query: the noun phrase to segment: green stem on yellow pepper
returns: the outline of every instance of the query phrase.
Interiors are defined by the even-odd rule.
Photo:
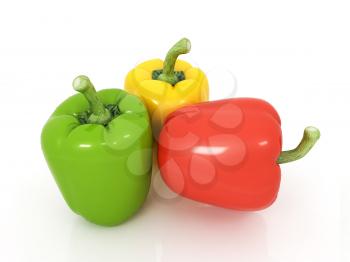
[[[179,55],[188,53],[191,49],[191,45],[190,41],[186,38],[183,38],[175,44],[168,52],[164,61],[163,70],[163,72],[158,76],[158,80],[164,81],[169,83],[173,85],[178,82],[178,78],[174,71],[175,64],[177,59]]]
[[[299,159],[305,156],[311,149],[315,144],[320,137],[320,131],[315,127],[311,127],[311,126],[305,128],[302,140],[301,141],[298,146],[294,149],[286,151],[282,151],[277,161],[278,164],[281,164],[291,162]]]
[[[91,124],[100,124],[104,125],[108,123],[111,119],[112,116],[110,111],[106,108],[97,95],[96,91],[93,85],[88,77],[86,76],[81,75],[81,76],[76,77],[73,82],[73,88],[77,91],[84,95],[88,102],[89,102],[91,113],[87,121]]]

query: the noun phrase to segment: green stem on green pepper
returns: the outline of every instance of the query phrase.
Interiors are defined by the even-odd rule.
[[[278,164],[281,164],[291,162],[299,159],[305,156],[311,149],[315,144],[320,137],[320,131],[315,127],[311,127],[311,126],[305,128],[303,137],[301,141],[298,146],[294,149],[286,151],[282,151],[277,161]]]
[[[102,102],[97,95],[96,91],[93,85],[88,77],[86,76],[81,75],[81,76],[76,77],[73,82],[73,88],[77,91],[84,95],[87,100],[88,101],[90,106],[91,114],[88,119],[88,123],[95,124],[100,124],[104,125],[108,123],[111,119],[111,112],[107,109],[105,107]]]
[[[164,61],[163,70],[162,74],[159,75],[158,80],[164,81],[169,83],[169,84],[173,85],[178,82],[178,78],[175,73],[174,70],[175,64],[177,59],[180,54],[185,54],[189,52],[191,48],[191,44],[189,40],[187,38],[183,38],[175,44],[168,52]]]

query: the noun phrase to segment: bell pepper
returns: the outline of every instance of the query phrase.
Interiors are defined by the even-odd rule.
[[[306,155],[320,137],[320,131],[314,127],[307,127],[300,143],[294,150],[282,151],[282,137],[280,117],[274,108],[263,100],[248,98],[238,98],[198,104],[181,108],[169,115],[160,134],[158,148],[158,162],[161,175],[166,184],[175,192],[193,200],[236,210],[257,210],[265,208],[272,204],[276,199],[280,184],[281,173],[279,164],[286,163],[299,159]]]
[[[41,138],[42,148],[49,167],[64,198],[70,208],[76,213],[96,224],[108,226],[116,225],[126,220],[139,210],[146,198],[150,187],[152,155],[152,134],[147,110],[139,98],[118,89],[107,89],[96,92],[90,80],[85,76],[78,76],[73,83],[74,89],[80,93],[69,98],[57,107],[43,128]]]
[[[189,39],[183,38],[172,47],[167,54],[164,62],[160,59],[155,59],[144,62],[138,65],[127,74],[125,81],[125,89],[131,93],[141,97],[147,107],[152,120],[153,131],[156,138],[167,115],[176,109],[181,107],[187,105],[208,100],[209,92],[207,79],[204,73],[198,68],[194,68],[188,63],[176,58],[181,54],[189,53],[191,45]]]

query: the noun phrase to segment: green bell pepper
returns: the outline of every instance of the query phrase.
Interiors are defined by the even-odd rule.
[[[135,96],[118,89],[107,89],[96,92],[90,80],[85,76],[78,76],[73,83],[74,89],[81,93],[70,97],[58,106],[43,128],[41,138],[42,147],[47,163],[66,202],[73,211],[94,223],[107,226],[116,225],[126,220],[139,210],[146,198],[150,187],[152,158],[152,135],[148,113],[143,103]]]

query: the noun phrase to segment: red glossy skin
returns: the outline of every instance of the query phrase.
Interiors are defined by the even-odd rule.
[[[167,185],[175,192],[185,197],[198,201],[231,209],[242,210],[257,210],[265,208],[272,204],[277,196],[280,183],[280,167],[276,162],[281,150],[282,145],[281,122],[277,112],[272,106],[263,100],[248,98],[240,98],[201,103],[196,105],[184,107],[170,114],[166,121],[159,137],[158,156],[158,161],[161,174]]]

